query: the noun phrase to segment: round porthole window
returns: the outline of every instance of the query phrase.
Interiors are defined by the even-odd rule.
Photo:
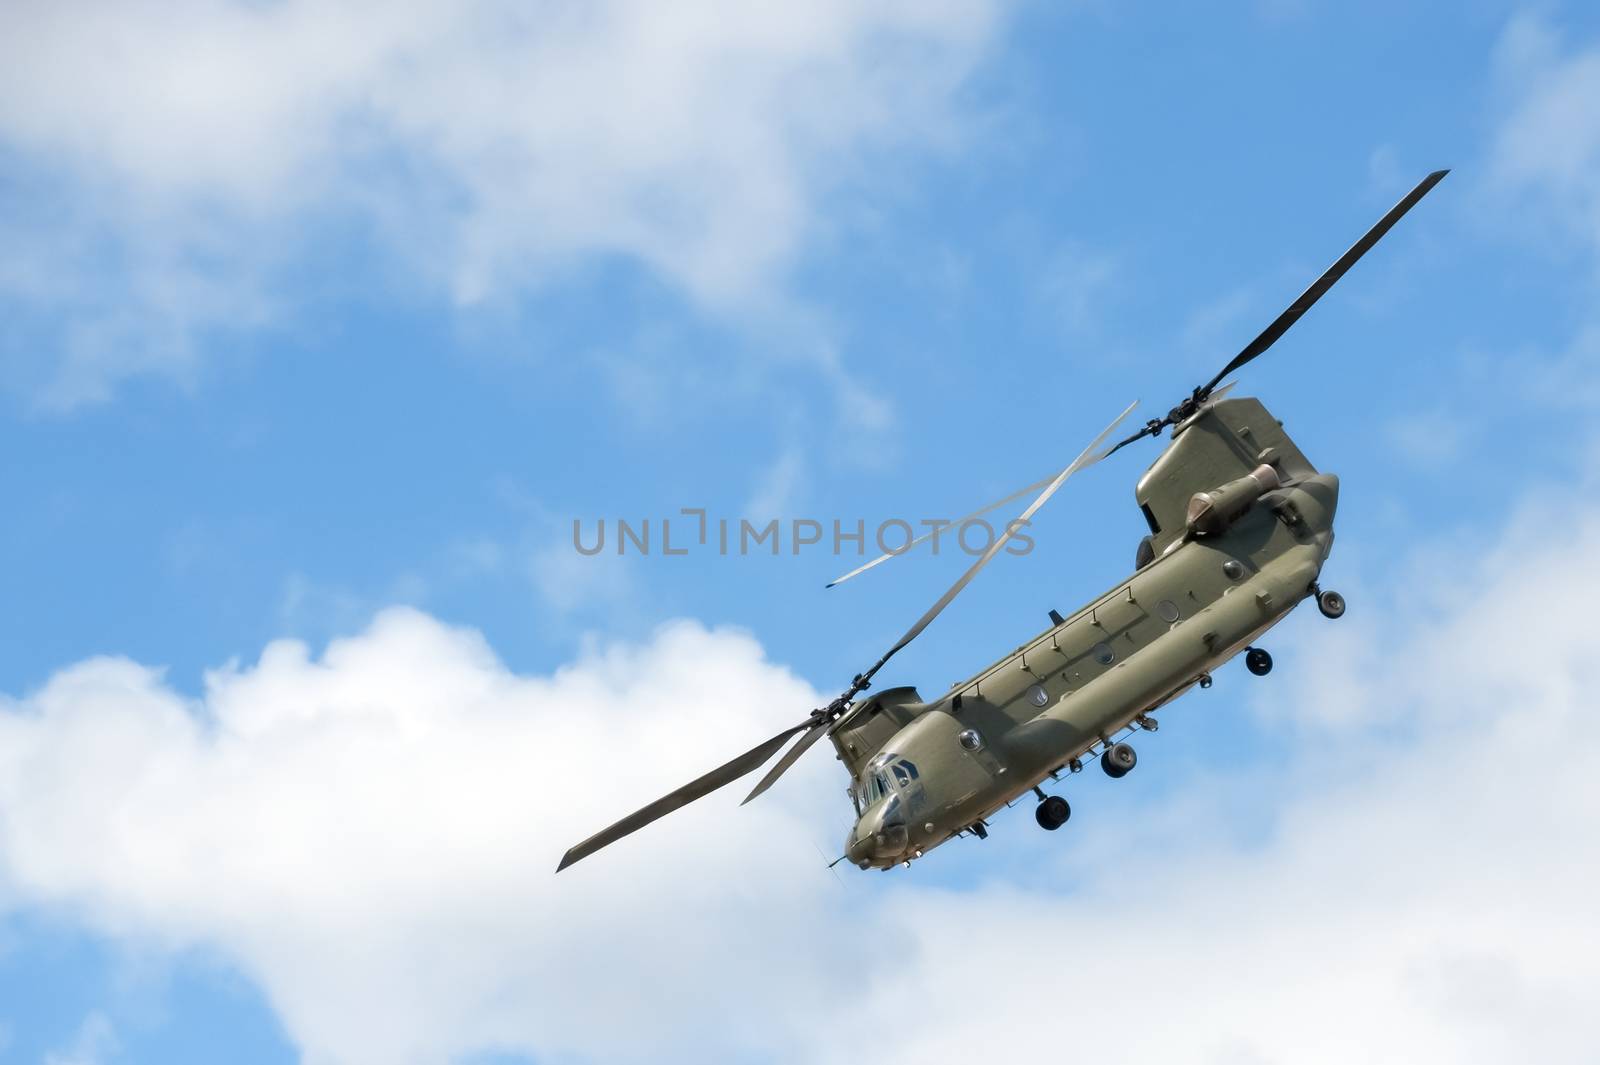
[[[1231,580],[1237,580],[1242,576],[1244,571],[1241,563],[1236,560],[1230,559],[1223,563],[1222,568],[1224,574]]]
[[[1170,624],[1175,622],[1179,619],[1180,613],[1178,606],[1172,600],[1160,600],[1156,608],[1158,616],[1164,621]]]
[[[1033,685],[1028,690],[1027,695],[1029,700],[1034,706],[1042,708],[1048,704],[1049,700],[1049,696],[1046,690],[1040,685]]]
[[[980,733],[974,729],[965,729],[958,736],[958,741],[963,748],[969,751],[978,751],[983,745],[983,741]]]
[[[1094,645],[1093,650],[1093,654],[1096,661],[1103,665],[1107,665],[1113,662],[1115,658],[1115,652],[1109,643],[1101,642]]]

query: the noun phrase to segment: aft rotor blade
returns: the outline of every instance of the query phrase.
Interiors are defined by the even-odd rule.
[[[1105,440],[1128,416],[1138,404],[1131,404],[1067,467],[1060,472],[1018,518],[1007,526],[1005,531],[955,583],[906,633],[903,637],[868,670],[860,676],[852,687],[859,691],[888,660],[914,640],[934,620],[1011,538],[1017,529],[1026,524],[1072,474],[1104,458],[1109,452],[1097,451]]]
[[[1153,436],[1170,422],[1166,419],[1150,421],[1136,433],[1118,442],[1105,453],[1106,458],[1123,448],[1148,436]]]
[[[781,733],[619,821],[568,850],[557,867],[557,872],[699,798],[748,774],[766,762],[793,736],[813,726],[813,721],[809,720]]]
[[[772,766],[757,785],[740,804],[747,804],[768,790],[827,730],[829,722],[824,720],[818,722],[789,749],[780,760]]]
[[[1265,352],[1308,310],[1429,191],[1449,173],[1446,168],[1429,174],[1378,221],[1276,319],[1241,351],[1207,384],[1198,391],[1197,396],[1202,399],[1225,377]]]
[[[904,554],[938,534],[953,528],[958,529],[966,523],[1031,493],[1036,492],[1047,486],[1056,475],[1052,474],[1039,480],[946,525],[930,531],[912,540],[902,549],[884,554],[827,584],[824,588],[832,588],[898,555]]]
[[[1169,414],[1166,418],[1150,421],[1138,432],[1120,441],[1100,457],[1107,458],[1128,445],[1146,437],[1155,435],[1167,425],[1174,424],[1173,415]],[[1229,382],[1208,395],[1207,400],[1214,402],[1222,400],[1236,386],[1236,382]],[[1198,402],[1193,409],[1198,410]]]

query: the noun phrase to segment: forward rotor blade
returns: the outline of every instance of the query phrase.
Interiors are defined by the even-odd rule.
[[[1055,475],[1052,474],[1018,490],[938,529],[932,530],[912,540],[901,550],[884,554],[827,584],[824,588],[832,588],[898,555],[904,554],[942,532],[959,528],[966,523],[1024,496],[1040,490],[1049,484]]]
[[[1072,474],[1100,460],[1110,453],[1097,451],[1107,437],[1124,421],[1138,404],[1131,404],[1067,467],[1060,472],[1016,520],[1008,524],[1006,529],[984,553],[926,613],[907,631],[905,635],[868,670],[860,676],[852,687],[859,691],[888,660],[914,640],[939,615],[1011,538],[1019,527],[1026,524]]]
[[[619,821],[568,850],[559,863],[557,872],[699,798],[748,774],[766,762],[793,736],[814,726],[810,719],[787,730]]]
[[[1224,367],[1209,383],[1198,390],[1197,396],[1203,399],[1225,377],[1265,352],[1308,310],[1429,191],[1448,174],[1449,170],[1438,170],[1428,175],[1380,219],[1277,318]]]
[[[740,804],[747,804],[762,794],[798,760],[827,730],[829,722],[825,720],[818,722],[791,747],[778,762],[772,766],[757,785]]]

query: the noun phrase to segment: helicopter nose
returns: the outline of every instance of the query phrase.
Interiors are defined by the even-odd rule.
[[[847,846],[847,854],[851,862],[862,868],[869,868],[875,857],[875,843],[871,835],[854,838]]]
[[[894,858],[904,853],[909,845],[909,832],[904,824],[883,825],[873,838],[877,856],[881,858]]]
[[[874,826],[861,826],[846,848],[847,855],[853,863],[864,868],[881,863],[891,863],[906,852],[909,846],[909,833],[907,827],[901,823],[881,824]]]

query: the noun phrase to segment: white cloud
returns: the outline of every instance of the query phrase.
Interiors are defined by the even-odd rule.
[[[622,556],[617,553],[621,534],[616,521],[601,519],[588,520],[574,519],[581,522],[581,531],[564,537],[558,535],[531,549],[527,559],[527,572],[543,603],[559,614],[569,614],[584,608],[609,610],[640,594],[634,574],[633,556]],[[664,551],[662,527],[657,520],[649,522],[655,532],[649,546],[658,553]],[[591,555],[584,555],[574,545],[579,542],[592,549],[600,536],[609,536],[605,549]],[[629,524],[635,535],[645,535],[642,522],[650,519],[634,519]],[[693,519],[678,522],[680,539],[685,525],[693,529]]]
[[[47,203],[60,217],[24,250],[0,259],[0,291],[25,307],[100,315],[111,335],[85,338],[58,401],[93,398],[109,377],[191,357],[194,330],[262,312],[262,274],[281,273],[325,232],[370,233],[415,276],[467,303],[491,299],[611,255],[644,264],[709,308],[747,308],[775,298],[779,276],[816,223],[817,203],[838,189],[868,180],[878,152],[956,138],[954,93],[982,54],[997,17],[998,0],[891,0],[755,6],[723,0],[662,4],[625,0],[594,3],[430,0],[248,3],[225,0],[109,0],[71,5],[34,2],[7,5],[0,22],[0,145],[30,178],[0,187],[7,217],[34,218]]]
[[[117,1051],[118,1043],[114,1028],[105,1015],[99,1012],[92,1012],[83,1020],[68,1047],[45,1054],[44,1065],[100,1065]]]
[[[1595,1060],[1600,1041],[1588,1019],[1600,1001],[1600,922],[1589,896],[1600,869],[1600,726],[1593,713],[1591,664],[1600,644],[1586,618],[1600,595],[1600,511],[1552,505],[1527,508],[1502,542],[1479,554],[1451,557],[1443,584],[1424,572],[1389,600],[1357,600],[1331,636],[1323,625],[1298,653],[1281,655],[1279,668],[1303,671],[1261,704],[1263,726],[1295,737],[1289,762],[1270,769],[1219,766],[1216,778],[1181,790],[1137,823],[1088,826],[1092,841],[1055,872],[1072,893],[992,887],[982,893],[901,891],[896,921],[919,930],[914,964],[860,1006],[860,1018],[933,997],[950,972],[1004,973],[1004,993],[985,997],[980,1008],[953,1012],[898,1046],[902,1055],[1026,1057],[1066,1043],[1075,1056],[1118,1062],[1470,1062]]]
[[[1511,218],[1520,231],[1537,222],[1558,243],[1582,242],[1600,251],[1600,110],[1594,103],[1600,96],[1600,44],[1572,48],[1552,26],[1533,15],[1523,15],[1511,20],[1498,45],[1495,66],[1503,103],[1490,155],[1490,177],[1497,191],[1511,200]]]
[[[1472,439],[1475,427],[1457,414],[1442,408],[1411,411],[1386,423],[1382,431],[1392,446],[1392,453],[1396,461],[1413,469],[1435,474],[1444,471],[1459,460],[1468,441]]]
[[[1236,344],[1241,333],[1248,335],[1248,322],[1260,317],[1261,300],[1253,288],[1247,285],[1237,287],[1197,305],[1188,312],[1181,331],[1183,342],[1188,348],[1210,354]]]
[[[192,704],[163,685],[159,673],[123,660],[93,659],[63,672],[0,719],[0,898],[67,909],[96,929],[158,947],[212,946],[258,981],[311,1062],[438,1061],[474,1048],[521,1045],[547,1055],[580,1048],[594,1060],[653,1060],[656,1046],[684,1046],[724,1008],[743,1015],[707,1041],[707,1054],[766,1037],[760,1018],[769,993],[814,1002],[829,965],[803,942],[831,904],[814,887],[835,890],[808,839],[843,834],[841,789],[819,787],[826,758],[804,766],[768,801],[741,811],[723,794],[555,878],[555,863],[567,845],[807,711],[815,697],[743,636],[680,625],[662,630],[648,646],[600,651],[549,678],[515,677],[498,664],[480,638],[407,610],[390,611],[362,636],[336,642],[317,660],[294,641],[271,644],[254,667],[212,673],[203,704]],[[798,952],[790,974],[767,974],[768,949]],[[624,1002],[631,1022],[614,1023]]]
[[[1054,254],[1037,281],[1035,297],[1065,332],[1076,338],[1095,335],[1102,320],[1101,309],[1122,271],[1122,263],[1116,256],[1090,247],[1078,241],[1069,241]]]
[[[805,452],[796,444],[791,443],[784,446],[774,460],[761,470],[754,490],[742,509],[744,517],[760,524],[775,518],[793,517],[797,497],[807,480],[808,468]]]
[[[1600,510],[1561,500],[1522,507],[1498,541],[1423,557],[1407,586],[1355,596],[1344,620],[1308,626],[1304,647],[1285,642],[1258,727],[1280,737],[1282,761],[1228,766],[1161,791],[1133,820],[1095,820],[1086,800],[1066,840],[1038,841],[1024,810],[1001,819],[998,839],[943,848],[910,874],[847,874],[844,895],[820,868],[812,844],[834,842],[846,815],[837,767],[816,755],[763,801],[741,810],[727,794],[700,803],[555,878],[550,871],[565,845],[801,714],[817,697],[741,635],[680,622],[642,645],[599,647],[548,678],[510,673],[476,635],[400,609],[315,658],[293,641],[269,645],[256,665],[213,673],[199,702],[178,695],[151,669],[112,658],[81,662],[0,714],[0,899],[70,915],[107,935],[174,949],[199,945],[227,956],[260,985],[310,1062],[436,1062],[491,1046],[558,1060],[855,1060],[863,1033],[892,1029],[898,1056],[934,1061],[1061,1052],[1111,1061],[1593,1061],[1600,1043],[1588,1021],[1600,997],[1600,922],[1590,896],[1600,868],[1600,720],[1592,713],[1593,605],[1600,597]],[[936,888],[931,878],[956,869],[988,880],[970,888]],[[1017,844],[1029,868],[988,865]]]

